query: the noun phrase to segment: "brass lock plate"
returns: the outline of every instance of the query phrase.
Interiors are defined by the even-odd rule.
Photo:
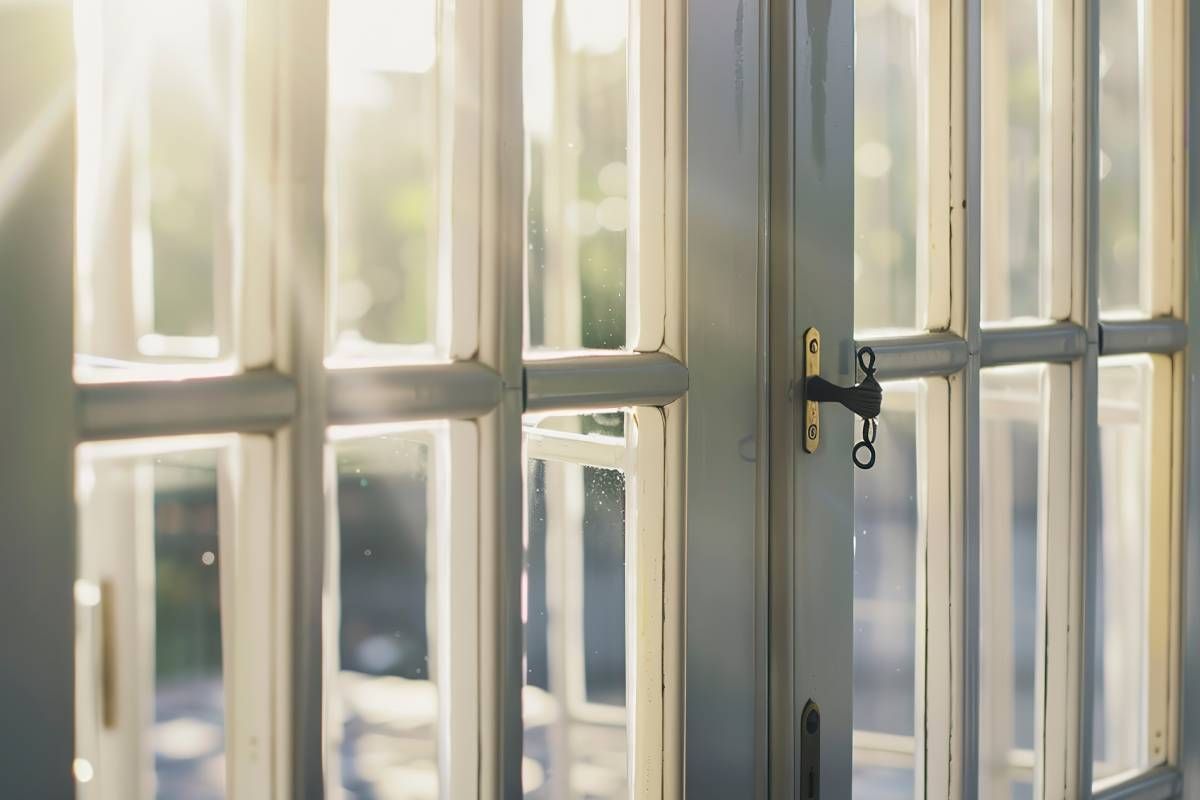
[[[804,372],[802,387],[806,387],[809,376],[820,376],[820,361],[821,339],[819,330],[813,326],[805,331],[803,340],[804,352]],[[813,453],[818,449],[820,438],[820,418],[819,405],[816,401],[810,400],[806,396],[804,404],[804,419],[803,446],[806,453]]]

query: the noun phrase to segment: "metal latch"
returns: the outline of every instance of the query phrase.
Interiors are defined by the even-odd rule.
[[[865,376],[861,382],[849,387],[840,387],[820,377],[821,336],[818,329],[810,327],[804,333],[805,372],[804,377],[804,407],[805,411],[804,450],[810,453],[816,452],[820,439],[820,418],[819,403],[836,401],[863,419],[862,438],[853,448],[852,457],[855,465],[863,469],[870,469],[875,463],[874,443],[877,432],[877,418],[882,406],[882,390],[874,375],[876,358],[873,349],[865,346],[856,351],[858,363]]]
[[[800,783],[798,795],[803,800],[819,800],[820,794],[820,732],[821,722],[819,706],[810,698],[803,709],[800,719]]]

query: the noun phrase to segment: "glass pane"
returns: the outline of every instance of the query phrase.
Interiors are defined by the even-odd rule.
[[[400,345],[409,348],[409,355],[431,357],[447,344],[438,335],[439,208],[447,189],[439,169],[450,134],[440,116],[438,0],[334,0],[330,4],[326,199],[329,259],[335,277],[329,311],[333,316],[334,352],[351,357],[370,353],[373,345]]]
[[[852,789],[854,796],[860,800],[914,800],[914,774],[912,768],[900,768],[868,765],[862,763],[857,757],[853,766]]]
[[[984,212],[983,279],[981,283],[982,320],[989,321],[1042,315],[1039,224],[1041,171],[1040,120],[1041,91],[1040,84],[1041,3],[1037,0],[988,0],[984,3],[983,46],[983,145],[985,157],[981,159]]]
[[[432,431],[345,441],[336,443],[338,528],[337,653],[337,673],[329,689],[331,726],[331,786],[341,786],[349,798],[438,797],[437,741],[438,701],[435,681],[436,543]]]
[[[218,534],[218,450],[204,450],[139,457],[91,458],[86,448],[81,453],[78,486],[80,505],[79,566],[75,592],[78,633],[76,648],[76,778],[108,796],[200,799],[225,797],[225,715],[220,584],[224,552]]]
[[[527,479],[527,519],[523,614],[525,623],[524,774],[525,796],[533,798],[624,798],[628,796],[626,712],[625,589],[625,475],[618,470],[530,458]]]
[[[81,376],[139,362],[170,363],[209,362],[230,355],[233,275],[237,272],[237,216],[240,177],[234,152],[239,148],[240,56],[240,2],[200,0],[107,0],[82,4],[76,10],[78,73],[77,265],[76,346]]]
[[[1099,174],[1099,218],[1097,247],[1100,285],[1099,301],[1102,311],[1136,310],[1140,307],[1141,158],[1140,139],[1141,111],[1141,3],[1137,0],[1104,0],[1100,3]]]
[[[1037,667],[1039,659],[1039,530],[1040,422],[1043,404],[1043,367],[982,370],[980,381],[980,500],[981,625],[980,630],[980,800],[1010,800],[1032,791],[1035,738]]]
[[[854,470],[854,595],[853,724],[856,734],[853,795],[863,800],[883,796],[877,790],[881,773],[873,768],[877,763],[874,753],[864,752],[861,736],[884,734],[912,744],[914,738],[916,642],[917,543],[922,504],[918,500],[917,408],[925,393],[921,382],[886,383],[883,389],[888,400],[878,421],[877,462],[870,471]],[[887,775],[907,774],[908,781],[889,787],[887,797],[912,798],[913,787],[911,768],[887,770]],[[910,750],[909,755],[892,757],[916,765]]]
[[[1096,589],[1096,633],[1094,659],[1093,731],[1094,775],[1096,779],[1149,764],[1147,703],[1149,646],[1148,625],[1149,519],[1147,443],[1150,431],[1146,412],[1151,368],[1148,361],[1102,361],[1099,376],[1101,538]]]
[[[561,349],[592,348],[617,349],[626,344],[626,249],[628,220],[626,43],[628,3],[587,0],[524,0],[524,110],[529,163],[526,266],[528,293],[528,342],[531,347]]]
[[[918,114],[918,28],[924,9],[924,0],[859,0],[855,4],[856,39],[855,62],[855,257],[855,330],[888,329],[911,329],[919,326],[918,273],[925,270],[925,257],[918,239],[919,209],[922,193],[918,178],[922,129]]]

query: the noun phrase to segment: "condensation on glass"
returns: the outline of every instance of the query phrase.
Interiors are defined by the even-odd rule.
[[[524,0],[524,114],[528,164],[526,252],[527,300],[527,345],[537,349],[619,349],[626,345],[627,267],[626,253],[629,224],[627,33],[629,3],[577,0]]]
[[[243,8],[240,0],[100,0],[75,7],[77,71],[76,344],[77,374],[84,379],[116,369],[157,364],[188,364],[209,367],[233,356],[233,287],[241,266],[239,211],[243,167],[241,163]]]
[[[1102,312],[1135,312],[1142,308],[1144,273],[1153,265],[1143,264],[1141,256],[1144,222],[1142,218],[1142,55],[1143,10],[1141,0],[1103,0],[1099,5],[1100,48],[1099,57],[1099,218],[1096,247],[1099,271],[1099,303]]]
[[[522,593],[522,618],[525,626],[524,757],[523,773],[525,796],[533,798],[581,797],[624,798],[629,794],[626,682],[626,475],[610,465],[594,466],[582,462],[612,458],[588,459],[586,448],[579,448],[580,464],[538,455],[546,450],[530,442],[527,476],[526,543]],[[593,432],[584,437],[618,454],[625,440]],[[543,425],[537,427],[563,435],[559,425]],[[577,431],[590,425],[581,418],[575,427]]]
[[[79,509],[78,570],[74,593],[76,613],[76,773],[80,797],[224,797],[226,786],[224,668],[224,629],[221,604],[222,569],[229,553],[219,532],[220,506],[218,469],[222,451],[211,448],[144,455],[96,454],[86,446],[80,448],[77,487]]]
[[[446,352],[449,320],[438,306],[447,300],[450,250],[439,247],[439,229],[449,216],[438,209],[447,208],[450,132],[447,97],[451,97],[442,44],[446,13],[437,0],[332,0],[329,9],[329,38],[326,184],[327,246],[331,274],[329,302],[331,349],[338,356],[429,358]]]
[[[884,383],[886,402],[878,421],[877,462],[870,471],[855,470],[853,519],[854,583],[853,727],[856,735],[853,759],[853,796],[910,800],[914,797],[917,609],[917,546],[924,513],[918,483],[923,455],[918,446],[918,410],[927,390],[922,381]]]
[[[1093,776],[1098,779],[1146,766],[1151,762],[1148,705],[1150,645],[1149,641],[1150,557],[1149,458],[1150,425],[1149,414],[1153,367],[1148,357],[1101,361],[1098,389],[1100,442],[1100,546],[1097,560],[1095,626],[1093,661]]]
[[[855,330],[924,328],[921,277],[928,269],[928,241],[919,233],[924,215],[921,209],[925,190],[920,176],[925,157],[921,154],[925,125],[921,120],[922,94],[919,81],[924,80],[919,47],[921,16],[926,13],[924,0],[860,0],[855,3],[855,109],[854,262]]]
[[[337,638],[330,643],[333,669],[328,678],[330,754],[327,781],[350,797],[438,797],[438,735],[437,636],[450,634],[436,629],[438,545],[434,430],[421,430],[343,441],[335,443],[337,528],[330,547],[330,569],[337,581],[325,602]]]
[[[985,369],[980,374],[980,622],[979,797],[983,800],[1033,800],[1036,728],[1038,716],[1038,665],[1044,657],[1043,626],[1038,611],[1043,591],[1039,579],[1045,527],[1042,487],[1046,482],[1044,455],[1041,445],[1046,370],[1043,366]]]
[[[1043,160],[1042,115],[1042,3],[1038,0],[988,0],[983,3],[982,78],[982,156],[981,161],[983,231],[981,297],[983,321],[998,321],[1045,316],[1048,309],[1049,251],[1040,226],[1044,191],[1049,189],[1049,163]]]

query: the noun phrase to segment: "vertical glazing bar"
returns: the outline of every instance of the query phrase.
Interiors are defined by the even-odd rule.
[[[234,797],[263,798],[282,797],[273,755],[276,737],[283,732],[273,725],[272,708],[287,697],[274,697],[275,675],[288,668],[286,656],[273,648],[272,630],[287,623],[277,608],[274,570],[277,535],[270,492],[273,456],[271,439],[263,436],[244,436],[224,454],[218,468],[221,517],[218,529],[221,537],[222,585],[222,635],[230,645],[225,650],[226,700],[226,756],[229,793]]]
[[[0,391],[0,418],[4,445],[0,458],[0,628],[5,635],[5,654],[0,660],[0,704],[5,717],[0,729],[0,797],[74,797],[72,770],[74,733],[73,678],[75,622],[72,586],[76,573],[73,457],[75,410],[72,377],[72,276],[74,229],[74,83],[72,53],[72,3],[66,2],[7,5],[0,9],[0,68],[20,80],[6,82],[0,149],[0,368],[6,387]]]
[[[1200,262],[1200,236],[1188,236],[1186,256],[1186,317],[1189,323],[1188,345],[1182,360],[1184,364],[1183,440],[1191,457],[1184,460],[1182,544],[1181,649],[1181,699],[1178,711],[1181,720],[1177,756],[1186,789],[1194,792],[1200,785],[1200,471],[1196,465],[1196,454],[1200,453],[1200,326],[1195,324],[1195,315],[1200,309],[1200,281],[1196,277]],[[1189,231],[1200,231],[1200,159],[1194,155],[1200,145],[1200,104],[1193,100],[1187,107],[1187,218]],[[1191,96],[1200,86],[1200,49],[1194,43],[1200,40],[1200,0],[1190,0],[1186,5],[1187,42],[1193,43],[1187,50],[1186,80]]]
[[[523,369],[522,364],[523,320],[525,189],[522,76],[522,0],[502,0],[477,4],[482,28],[481,128],[480,361],[496,370],[503,380],[500,406],[480,422],[481,450],[480,473],[480,797],[521,798],[522,735],[523,629],[521,617],[521,581],[523,552],[524,464],[522,456]]]
[[[1081,48],[1084,38],[1080,25],[1084,0],[1076,2],[1054,2],[1043,0],[1039,9],[1042,34],[1041,64],[1040,150],[1045,166],[1039,177],[1039,226],[1042,242],[1039,248],[1039,270],[1044,292],[1039,312],[1051,319],[1070,319],[1083,324],[1087,316],[1083,274],[1086,264],[1082,254],[1083,230],[1081,211],[1084,200],[1087,149],[1079,134],[1084,84],[1075,82],[1084,67]]]
[[[325,571],[325,435],[326,413],[324,356],[325,350],[326,287],[324,206],[327,39],[327,0],[278,0],[276,8],[281,51],[278,66],[279,136],[276,167],[281,191],[279,215],[280,231],[273,254],[278,288],[280,368],[294,377],[298,403],[292,425],[278,438],[277,469],[291,479],[282,492],[280,527],[293,545],[290,562],[292,595],[290,726],[291,736],[290,786],[281,786],[281,794],[297,798],[324,797],[323,601]]]
[[[1097,255],[1099,208],[1099,30],[1100,0],[1076,0],[1074,22],[1075,119],[1083,152],[1075,151],[1076,188],[1083,201],[1074,219],[1076,232],[1073,265],[1080,280],[1082,290],[1073,293],[1080,304],[1074,311],[1087,331],[1088,350],[1071,382],[1080,393],[1072,400],[1072,513],[1073,565],[1078,567],[1070,582],[1072,601],[1069,617],[1070,630],[1079,632],[1070,639],[1067,691],[1067,718],[1075,724],[1065,743],[1065,789],[1068,797],[1092,790],[1092,704],[1094,671],[1091,656],[1096,635],[1096,587],[1094,577],[1099,565],[1099,492],[1100,488],[1098,406],[1099,289]]]
[[[954,376],[948,381],[933,379],[921,382],[917,395],[917,469],[925,478],[919,501],[921,525],[917,538],[916,693],[914,728],[917,739],[916,779],[917,797],[958,799],[957,779],[952,770],[957,761],[953,755],[953,718],[958,697],[953,652],[958,630],[953,621],[953,579],[956,534],[961,533],[960,519],[954,519],[954,494],[961,489],[954,484],[952,460],[962,432],[961,419],[951,419],[961,378]]]
[[[1061,424],[1063,420],[1079,418],[1087,395],[1077,391],[1079,370],[1052,364],[1045,373],[1043,406],[1039,413],[1039,476],[1045,476],[1045,483],[1038,486],[1038,589],[1037,668],[1035,697],[1037,729],[1034,736],[1035,758],[1035,798],[1060,798],[1071,781],[1070,744],[1074,737],[1071,720],[1076,707],[1069,690],[1075,646],[1072,642],[1073,621],[1072,612],[1076,605],[1074,583],[1079,564],[1077,526],[1072,519],[1072,504],[1059,501],[1074,496],[1077,471],[1068,469],[1064,474],[1060,454],[1075,452],[1073,427]]]
[[[628,58],[628,105],[629,221],[627,256],[627,343],[631,350],[649,352],[657,351],[664,343],[664,309],[666,280],[665,237],[666,179],[665,140],[666,12],[669,2],[644,3],[635,1],[629,3]]]
[[[760,4],[722,0],[691,0],[687,5],[686,246],[688,264],[686,350],[691,379],[687,418],[687,463],[684,667],[684,792],[694,798],[754,797],[766,756],[758,750],[760,716],[758,686],[766,671],[757,639],[757,453],[765,457],[767,443],[757,441],[759,411],[757,354],[762,218],[760,211]],[[836,126],[842,139],[848,126]],[[842,74],[830,66],[829,76]]]
[[[437,166],[441,185],[449,188],[439,193],[439,219],[437,287],[437,341],[453,359],[469,359],[476,353],[479,343],[481,200],[480,196],[483,57],[481,15],[478,2],[441,2],[441,19],[438,99],[441,155]]]
[[[979,786],[980,637],[981,613],[979,415],[981,245],[982,241],[982,49],[983,43],[982,0],[969,0],[965,4],[965,39],[963,60],[965,179],[964,248],[963,259],[965,307],[965,334],[969,355],[961,386],[963,429],[957,455],[962,458],[961,512],[962,520],[961,566],[962,608],[960,621],[962,698],[960,734],[955,748],[960,766],[958,777],[962,799],[976,800]]]
[[[917,227],[916,326],[932,330],[945,330],[954,326],[955,275],[951,244],[951,224],[961,219],[961,208],[954,208],[954,182],[961,183],[952,172],[956,165],[953,141],[962,129],[953,115],[959,106],[954,98],[952,70],[956,3],[946,0],[922,0],[915,4],[917,20],[916,72],[917,76]]]
[[[626,434],[635,469],[627,478],[627,486],[633,487],[627,498],[626,585],[626,613],[627,683],[626,700],[631,792],[633,797],[657,800],[663,798],[663,661],[664,494],[665,420],[662,412],[654,408],[638,409]]]
[[[477,428],[473,422],[452,421],[440,442],[437,461],[436,532],[437,637],[438,735],[439,784],[448,800],[467,800],[479,796],[478,770],[479,758],[479,581]]]

